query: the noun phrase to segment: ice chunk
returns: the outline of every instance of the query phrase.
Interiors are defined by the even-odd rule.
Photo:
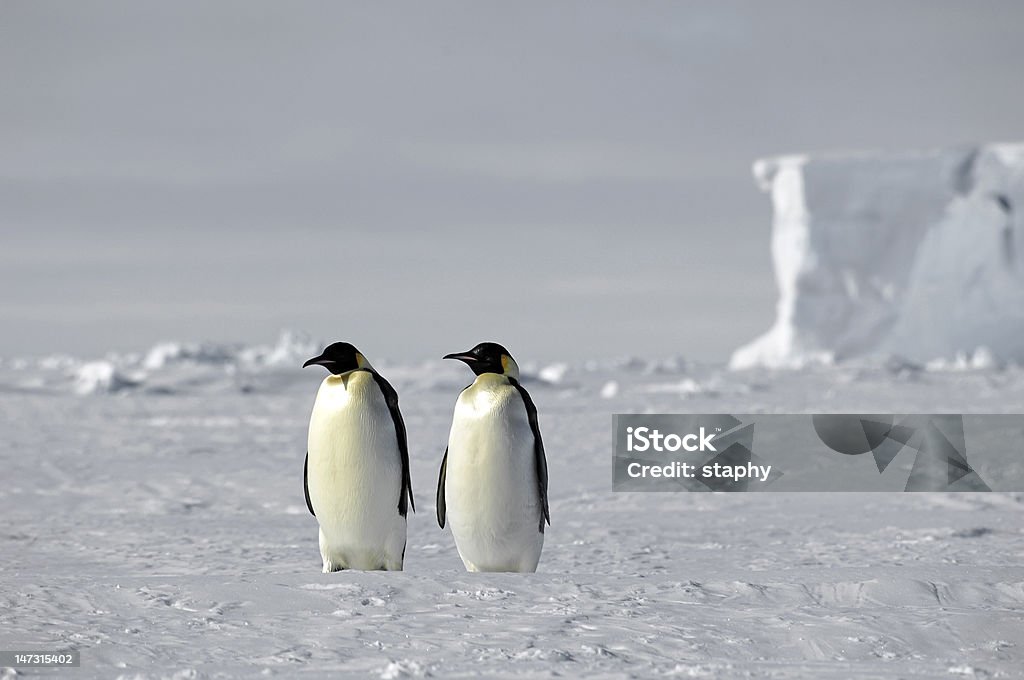
[[[289,366],[299,366],[308,358],[319,354],[322,349],[319,342],[315,341],[308,333],[285,329],[280,335],[277,343],[266,357],[265,363],[274,366],[284,365]]]
[[[989,370],[1002,368],[1002,364],[989,348],[981,345],[971,353],[960,351],[956,353],[952,359],[938,358],[929,361],[925,367],[930,371],[956,371],[979,370]]]
[[[307,333],[300,331],[285,329],[281,333],[276,344],[270,347],[263,346],[247,347],[239,353],[239,360],[244,364],[289,367],[300,367],[305,360],[320,353],[324,346],[314,339]]]
[[[844,155],[816,158],[793,156],[758,161],[753,168],[758,184],[771,195],[773,207],[772,255],[779,295],[776,322],[767,333],[732,354],[732,368],[801,366],[809,363],[867,355],[897,354],[915,362],[946,357],[984,345],[993,357],[1016,360],[1024,357],[1024,185],[1024,144],[1006,144],[916,153]]]
[[[123,389],[133,387],[139,384],[137,380],[126,376],[120,372],[111,361],[94,361],[82,365],[77,371],[75,375],[74,389],[76,393],[84,395],[89,394],[118,392]]]
[[[563,381],[564,377],[568,370],[568,365],[564,363],[555,363],[544,367],[539,371],[538,376],[539,380],[551,384],[559,384]]]
[[[171,364],[185,362],[209,364],[223,364],[233,362],[239,353],[238,349],[233,346],[208,343],[189,344],[174,342],[164,342],[153,346],[146,354],[142,361],[142,367],[147,370],[158,370],[166,367]]]
[[[147,353],[143,361],[143,367],[149,370],[153,370],[161,368],[171,361],[179,359],[183,353],[183,349],[181,344],[168,342],[158,344],[151,348]]]
[[[615,397],[619,391],[619,386],[617,382],[612,380],[604,384],[600,391],[600,396],[605,399],[610,399]]]

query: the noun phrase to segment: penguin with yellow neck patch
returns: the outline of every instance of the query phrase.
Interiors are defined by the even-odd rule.
[[[319,389],[311,414],[304,474],[305,499],[309,510],[320,523],[319,542],[324,574],[345,569],[364,570],[402,570],[406,543],[408,509],[414,507],[405,424],[399,409],[397,393],[354,346],[344,341],[330,344],[320,355],[305,362],[302,366],[321,365],[329,371]]]
[[[474,572],[536,572],[543,545],[545,523],[550,524],[547,495],[548,480],[546,458],[535,405],[528,392],[519,382],[519,368],[507,349],[496,343],[484,342],[466,352],[445,355],[444,359],[454,359],[466,363],[476,375],[474,382],[462,391],[456,403],[447,448],[441,465],[437,493],[437,518],[440,526],[450,523],[458,552],[467,570]]]

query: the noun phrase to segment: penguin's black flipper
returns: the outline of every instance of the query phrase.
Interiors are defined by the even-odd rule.
[[[404,517],[407,515],[409,506],[415,512],[414,498],[412,489],[406,427],[398,405],[398,394],[387,380],[381,375],[375,371],[371,371],[374,379],[385,399],[395,426],[397,440],[402,462],[402,484],[398,506],[399,514]]]
[[[516,388],[523,400],[526,407],[529,422],[534,438],[534,449],[539,495],[542,507],[542,515],[539,525],[539,532],[544,533],[545,519],[550,526],[550,518],[547,494],[548,484],[548,475],[545,451],[539,426],[537,411],[535,404],[526,389],[515,379],[510,378],[509,382]]]
[[[308,509],[311,515],[316,516],[310,499],[308,487],[308,450],[304,462],[303,480],[305,500]]]
[[[437,518],[439,525],[442,529],[445,527],[446,519],[445,484],[446,476],[446,468],[448,448],[446,448],[440,469],[436,498]]]

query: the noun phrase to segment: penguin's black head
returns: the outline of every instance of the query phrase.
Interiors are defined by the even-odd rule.
[[[493,373],[519,379],[519,368],[509,352],[502,345],[491,342],[484,342],[465,352],[449,354],[442,358],[447,359],[455,359],[466,363],[477,376],[487,373]]]
[[[319,365],[323,366],[334,375],[339,375],[356,369],[370,367],[365,358],[352,344],[345,342],[336,342],[326,347],[324,351],[318,356],[310,359],[304,363],[303,367],[314,365]]]

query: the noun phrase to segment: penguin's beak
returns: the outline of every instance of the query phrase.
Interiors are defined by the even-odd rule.
[[[303,368],[313,365],[325,365],[328,361],[321,355],[316,357],[315,357],[308,360],[303,364]]]
[[[443,359],[453,359],[461,361],[468,364],[475,363],[478,361],[478,358],[474,355],[468,352],[464,352],[462,353],[455,353],[449,354],[444,356]]]

